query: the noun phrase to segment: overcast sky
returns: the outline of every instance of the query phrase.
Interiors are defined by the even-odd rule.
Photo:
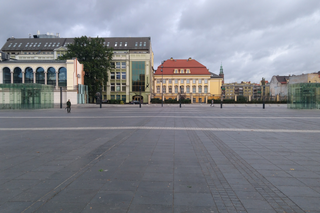
[[[320,0],[314,0],[189,0],[102,0],[98,1],[80,0],[55,1],[51,0],[31,0],[25,1],[19,0],[0,0],[0,48],[5,43],[6,39],[12,36],[19,38],[27,38],[29,34],[36,34],[38,30],[42,33],[60,33],[60,37],[80,37],[84,35],[94,37],[151,37],[152,46],[155,57],[155,70],[162,61],[170,58],[183,59],[191,57],[204,65],[212,72],[218,74],[221,62],[224,68],[225,83],[246,81],[259,82],[263,76],[269,81],[273,75],[283,75],[307,73],[320,71]]]

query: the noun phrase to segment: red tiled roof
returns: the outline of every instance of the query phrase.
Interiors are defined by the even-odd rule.
[[[162,75],[161,68],[162,65],[163,67],[163,75],[210,75],[210,73],[208,69],[203,65],[197,61],[193,59],[167,59],[163,64],[159,65],[154,75]],[[174,69],[178,69],[178,73],[174,73]],[[184,69],[184,73],[180,73],[180,69]],[[190,73],[186,73],[186,69],[190,69]]]

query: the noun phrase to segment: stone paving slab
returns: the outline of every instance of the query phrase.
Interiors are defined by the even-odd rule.
[[[181,108],[177,105],[143,105],[141,109],[136,105],[110,106],[103,105],[101,109],[96,105],[76,106],[69,115],[63,109],[0,111],[0,212],[196,212],[320,212],[320,110],[289,110],[283,105],[266,106],[264,110],[260,107],[241,105],[230,105],[221,109],[219,105],[212,107],[208,105],[186,105]]]

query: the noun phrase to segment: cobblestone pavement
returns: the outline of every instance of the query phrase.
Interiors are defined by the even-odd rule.
[[[290,110],[282,105],[266,105],[266,110],[259,106],[229,105],[224,107],[204,105],[183,105],[181,109],[176,105],[143,105],[141,109],[136,105],[109,106],[104,104],[101,110],[96,104],[74,107],[69,115],[62,109],[8,111],[0,111],[0,212],[153,212],[209,212],[320,212],[320,110]]]

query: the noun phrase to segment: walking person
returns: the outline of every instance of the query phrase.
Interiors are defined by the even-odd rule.
[[[69,98],[66,104],[67,104],[67,112],[70,113],[71,111],[71,103]]]

